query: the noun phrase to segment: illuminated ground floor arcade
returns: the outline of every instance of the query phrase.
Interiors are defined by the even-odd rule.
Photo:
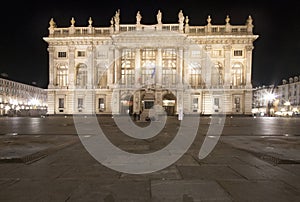
[[[185,89],[181,88],[167,89],[143,88],[145,89],[124,89],[120,88],[115,90],[105,89],[78,89],[74,90],[66,89],[62,89],[48,90],[48,114],[127,114],[140,113],[156,107],[160,112],[164,112],[168,115],[177,115],[180,110],[185,114],[203,114],[205,115],[221,113],[232,114],[240,114],[251,115],[252,102],[251,104],[252,94],[251,90],[239,89]]]

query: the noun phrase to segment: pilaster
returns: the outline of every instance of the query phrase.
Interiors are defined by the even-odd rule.
[[[231,54],[232,46],[230,45],[225,45],[224,48],[225,59],[224,66],[224,70],[225,74],[224,79],[224,84],[225,88],[230,86],[231,84],[231,71],[230,73],[231,68],[230,63],[231,65]]]
[[[69,46],[69,88],[73,89],[75,85],[75,79],[76,75],[74,74],[76,74],[75,67],[75,47],[73,46]]]
[[[55,78],[54,69],[55,69],[54,64],[54,54],[55,48],[51,46],[49,46],[47,50],[48,50],[49,54],[49,83],[48,87],[49,89],[54,88],[55,79],[53,78]]]

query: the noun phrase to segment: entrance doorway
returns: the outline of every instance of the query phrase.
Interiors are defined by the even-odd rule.
[[[120,102],[121,102],[120,105],[121,108],[120,113],[123,114],[132,114],[133,112],[133,96],[131,95],[126,95],[126,96],[122,98]]]
[[[168,93],[163,96],[163,107],[166,112],[168,116],[172,116],[175,115],[176,98],[174,94],[172,93]]]

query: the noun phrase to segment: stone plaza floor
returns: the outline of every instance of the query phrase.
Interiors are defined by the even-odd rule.
[[[166,202],[221,201],[278,201],[283,202],[300,201],[300,118],[258,117],[226,117],[224,127],[220,138],[212,152],[205,159],[199,159],[198,154],[211,124],[211,117],[201,117],[195,140],[186,153],[177,161],[171,165],[161,170],[147,174],[131,174],[116,171],[105,166],[93,158],[83,145],[77,133],[72,116],[49,116],[47,117],[0,117],[0,201],[7,202],[46,202],[50,201],[113,202]],[[137,140],[123,134],[110,116],[98,117],[100,126],[111,142],[116,146],[126,151],[139,154],[152,152],[162,149],[171,142],[179,129],[180,123],[176,117],[168,117],[166,124],[157,136],[150,138]],[[136,122],[139,127],[145,127],[150,123]]]

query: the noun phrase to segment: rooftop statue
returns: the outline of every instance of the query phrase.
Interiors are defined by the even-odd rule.
[[[162,23],[161,19],[162,21],[162,14],[160,10],[159,10],[157,14],[157,20],[158,24],[161,24]]]
[[[136,17],[136,24],[140,24],[141,19],[142,17],[140,13],[140,11],[138,11]]]

